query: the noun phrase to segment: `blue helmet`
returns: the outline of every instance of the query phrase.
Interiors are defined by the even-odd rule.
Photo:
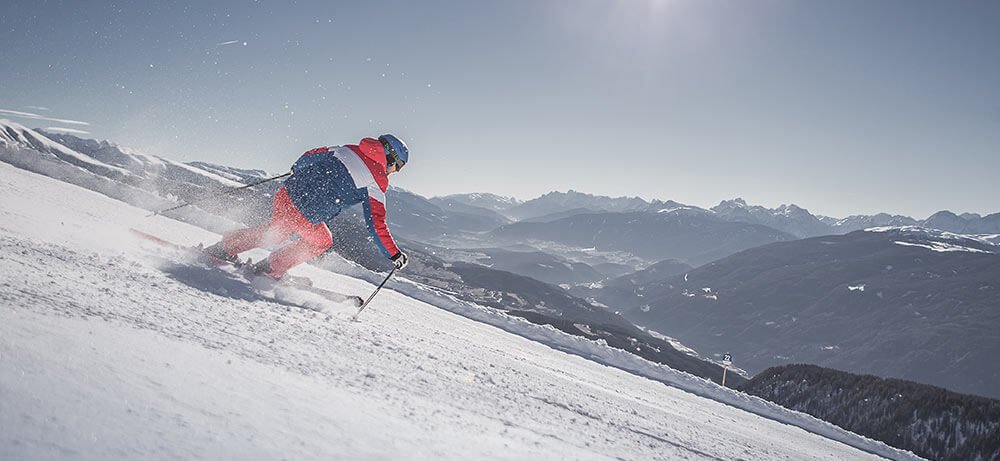
[[[378,138],[382,145],[386,153],[389,167],[390,165],[395,164],[398,172],[408,161],[408,150],[405,144],[399,139],[393,135],[389,134],[384,134]]]

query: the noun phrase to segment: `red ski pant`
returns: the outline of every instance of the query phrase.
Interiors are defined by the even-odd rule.
[[[269,275],[280,278],[288,270],[321,254],[333,244],[332,234],[325,223],[313,224],[295,207],[283,185],[274,196],[273,210],[270,222],[256,227],[239,230],[226,234],[223,239],[223,248],[231,255],[236,255],[254,248],[270,247],[286,241],[294,231],[302,238],[296,242],[290,243],[271,253],[268,259],[272,270]]]

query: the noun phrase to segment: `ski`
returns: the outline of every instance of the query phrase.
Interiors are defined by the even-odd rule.
[[[235,263],[217,258],[211,255],[204,253],[201,248],[181,245],[164,239],[137,229],[131,228],[129,230],[132,234],[141,238],[159,245],[179,252],[187,256],[192,256],[202,261],[218,266],[229,264],[237,268],[243,268],[243,262],[239,261]]]
[[[244,269],[248,266],[248,262],[224,260],[205,253],[198,247],[181,245],[137,229],[129,228],[132,234],[145,240],[181,253],[188,256],[193,256],[198,260],[216,266],[229,265],[239,270],[240,274],[250,282],[255,275],[246,273]],[[286,274],[281,280],[274,280],[274,284],[297,289],[315,294],[337,303],[350,303],[357,307],[362,306],[364,300],[359,296],[349,295],[313,286],[312,280],[306,277],[300,277]]]
[[[360,307],[364,300],[359,296],[345,294],[336,292],[313,286],[311,279],[304,277],[299,277],[287,274],[277,282],[278,284],[288,286],[322,296],[335,302],[344,303],[351,303],[356,307]]]

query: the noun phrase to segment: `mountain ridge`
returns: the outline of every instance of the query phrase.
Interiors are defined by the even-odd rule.
[[[808,210],[791,203],[771,209],[758,205],[751,205],[741,198],[726,200],[709,209],[667,200],[623,196],[615,197],[585,193],[570,189],[566,192],[552,191],[525,201],[490,193],[475,193],[453,194],[422,199],[446,209],[448,204],[462,207],[453,211],[467,215],[477,215],[499,223],[504,219],[518,221],[569,212],[573,209],[614,212],[659,212],[688,211],[712,214],[730,221],[764,225],[800,238],[832,234],[843,234],[872,227],[916,225],[958,233],[1000,234],[1000,212],[984,215],[965,212],[959,214],[943,209],[922,220],[905,216],[882,213],[871,215],[855,215],[839,218],[811,214]],[[144,154],[111,142],[82,138],[73,134],[31,129],[5,119],[0,119],[0,139],[9,149],[17,145],[50,153],[58,152],[64,160],[106,176],[115,176],[120,180],[129,182],[130,164],[156,163],[194,169],[199,174],[216,177],[220,185],[232,185],[270,176],[266,171],[235,168],[203,162],[175,162],[160,156]],[[132,159],[118,165],[99,160],[109,154],[114,159],[115,150]],[[152,162],[136,161],[144,157],[156,160]],[[90,155],[78,155],[77,150],[86,150]],[[26,135],[25,129],[35,133]]]
[[[782,242],[749,249],[678,275],[642,284],[628,291],[617,287],[593,290],[587,294],[603,304],[613,306],[638,325],[665,332],[704,354],[736,351],[741,368],[753,373],[790,361],[810,363],[862,373],[901,378],[995,398],[1000,396],[1000,366],[988,365],[990,351],[1000,349],[1000,312],[995,309],[1000,297],[1000,247],[987,240],[920,228],[885,228]]]

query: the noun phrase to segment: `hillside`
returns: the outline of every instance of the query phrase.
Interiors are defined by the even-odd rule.
[[[859,375],[808,365],[789,365],[766,370],[741,386],[741,390],[796,410],[805,412],[836,424],[846,429],[884,441],[894,446],[909,450],[929,459],[950,460],[992,460],[1000,458],[1000,401],[950,392],[944,389],[896,379],[888,379],[867,375]]]
[[[619,310],[633,322],[670,335],[704,354],[732,353],[740,366],[752,374],[785,363],[812,363],[853,372],[905,379],[989,397],[1000,397],[1000,371],[991,354],[1000,348],[1000,312],[996,308],[1000,299],[1000,247],[987,240],[912,227],[875,229],[838,236],[826,236],[757,247],[697,268],[683,274],[640,285],[628,291],[609,289],[594,295],[600,302]]]
[[[183,243],[212,242],[218,235],[163,217],[146,218],[146,211],[67,184],[0,164],[0,269],[6,276],[0,287],[0,390],[0,458],[31,459],[68,456],[155,459],[242,457],[313,457],[441,459],[580,458],[789,458],[866,459],[877,453],[897,459],[914,459],[909,455],[836,429],[824,423],[603,346],[454,300],[402,279],[383,292],[358,323],[348,321],[352,308],[325,304],[320,312],[262,298],[219,270],[177,263],[171,255],[129,239],[127,229],[139,225]],[[344,262],[340,275],[305,266],[293,271],[331,289],[365,294],[373,285],[344,273],[369,273]],[[435,300],[436,306],[412,298]]]

